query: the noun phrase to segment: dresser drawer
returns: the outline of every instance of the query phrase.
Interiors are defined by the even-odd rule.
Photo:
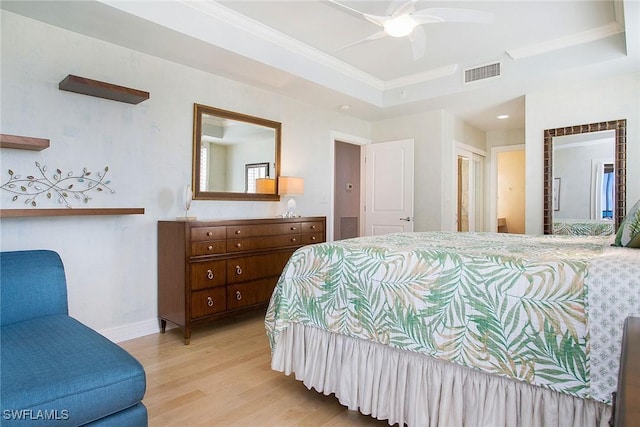
[[[225,285],[226,281],[226,261],[213,261],[201,263],[191,263],[191,287],[193,290],[202,289]]]
[[[190,344],[192,327],[245,311],[259,309],[267,305],[279,278],[294,251],[303,246],[326,241],[326,217],[310,217],[283,218],[275,217],[220,220],[214,219],[199,221],[158,221],[158,282],[157,305],[161,331],[164,332],[168,321],[183,328],[184,344]]]
[[[324,242],[323,241],[323,236],[325,235],[321,232],[317,232],[319,233],[306,233],[301,235],[301,244],[305,245]]]
[[[226,238],[226,227],[222,226],[218,226],[216,227],[193,227],[191,230],[191,240],[195,241],[218,240]]]
[[[204,290],[196,291],[191,294],[191,318],[195,319],[206,316],[225,311],[226,309],[226,287],[217,287]]]
[[[292,251],[286,251],[268,254],[229,259],[227,262],[227,279],[228,283],[236,283],[275,276],[279,277],[292,253]]]
[[[314,221],[312,222],[304,222],[301,224],[302,232],[305,233],[317,233],[323,234],[324,229],[323,224],[323,223],[319,221]]]
[[[219,240],[217,241],[209,241],[193,242],[191,246],[192,250],[192,256],[199,256],[204,255],[226,253],[226,240]]]
[[[277,277],[271,277],[273,278],[264,279],[227,286],[227,309],[229,310],[268,302],[272,294],[278,279]]]
[[[231,239],[268,236],[287,234],[295,234],[301,231],[301,223],[285,223],[283,224],[272,224],[250,225],[245,225],[231,226],[227,227],[227,238]]]
[[[301,239],[299,234],[293,234],[291,235],[285,235],[266,237],[261,237],[241,239],[231,239],[227,240],[227,252],[235,252],[252,250],[274,248],[290,246],[299,246]]]

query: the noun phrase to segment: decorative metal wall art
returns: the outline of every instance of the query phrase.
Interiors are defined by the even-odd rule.
[[[68,208],[73,208],[69,200],[76,200],[88,203],[91,198],[89,193],[93,191],[115,193],[108,185],[111,181],[105,179],[109,169],[107,165],[103,170],[93,173],[84,168],[80,174],[75,174],[71,171],[65,174],[59,168],[48,172],[46,165],[41,166],[38,162],[34,162],[41,177],[30,175],[23,177],[12,170],[8,169],[9,180],[1,185],[0,189],[13,193],[12,202],[18,201],[21,197],[25,199],[24,203],[33,207],[37,207],[37,199],[44,194],[47,199],[55,199],[59,204],[63,204]]]

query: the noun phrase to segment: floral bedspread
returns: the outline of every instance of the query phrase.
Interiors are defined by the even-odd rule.
[[[613,221],[583,220],[558,220],[553,222],[553,235],[568,235],[579,236],[583,235],[600,236],[615,235],[615,225]]]
[[[534,236],[488,233],[429,232],[425,233],[400,233],[330,242],[303,247],[294,253],[284,270],[272,296],[264,323],[273,349],[277,344],[278,333],[292,323],[298,323],[415,352],[585,398],[592,397],[590,386],[590,346],[587,320],[587,277],[589,259],[600,256],[610,240],[604,237]]]

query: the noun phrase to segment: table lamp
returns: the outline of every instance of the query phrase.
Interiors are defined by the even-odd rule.
[[[265,194],[275,194],[275,179],[271,178],[256,178],[256,193]]]
[[[293,196],[299,196],[304,194],[304,179],[299,177],[295,177],[281,176],[278,181],[278,195],[289,196],[289,199],[287,203],[287,211],[283,215],[283,217],[290,218],[296,217],[296,203]]]

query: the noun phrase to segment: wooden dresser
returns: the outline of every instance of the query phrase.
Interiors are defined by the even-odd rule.
[[[190,343],[192,326],[244,311],[266,306],[281,273],[291,254],[301,246],[326,241],[326,217],[300,217],[296,218],[282,218],[200,221],[158,221],[158,313],[161,323],[161,331],[165,333],[167,320],[183,328],[185,345]]]

